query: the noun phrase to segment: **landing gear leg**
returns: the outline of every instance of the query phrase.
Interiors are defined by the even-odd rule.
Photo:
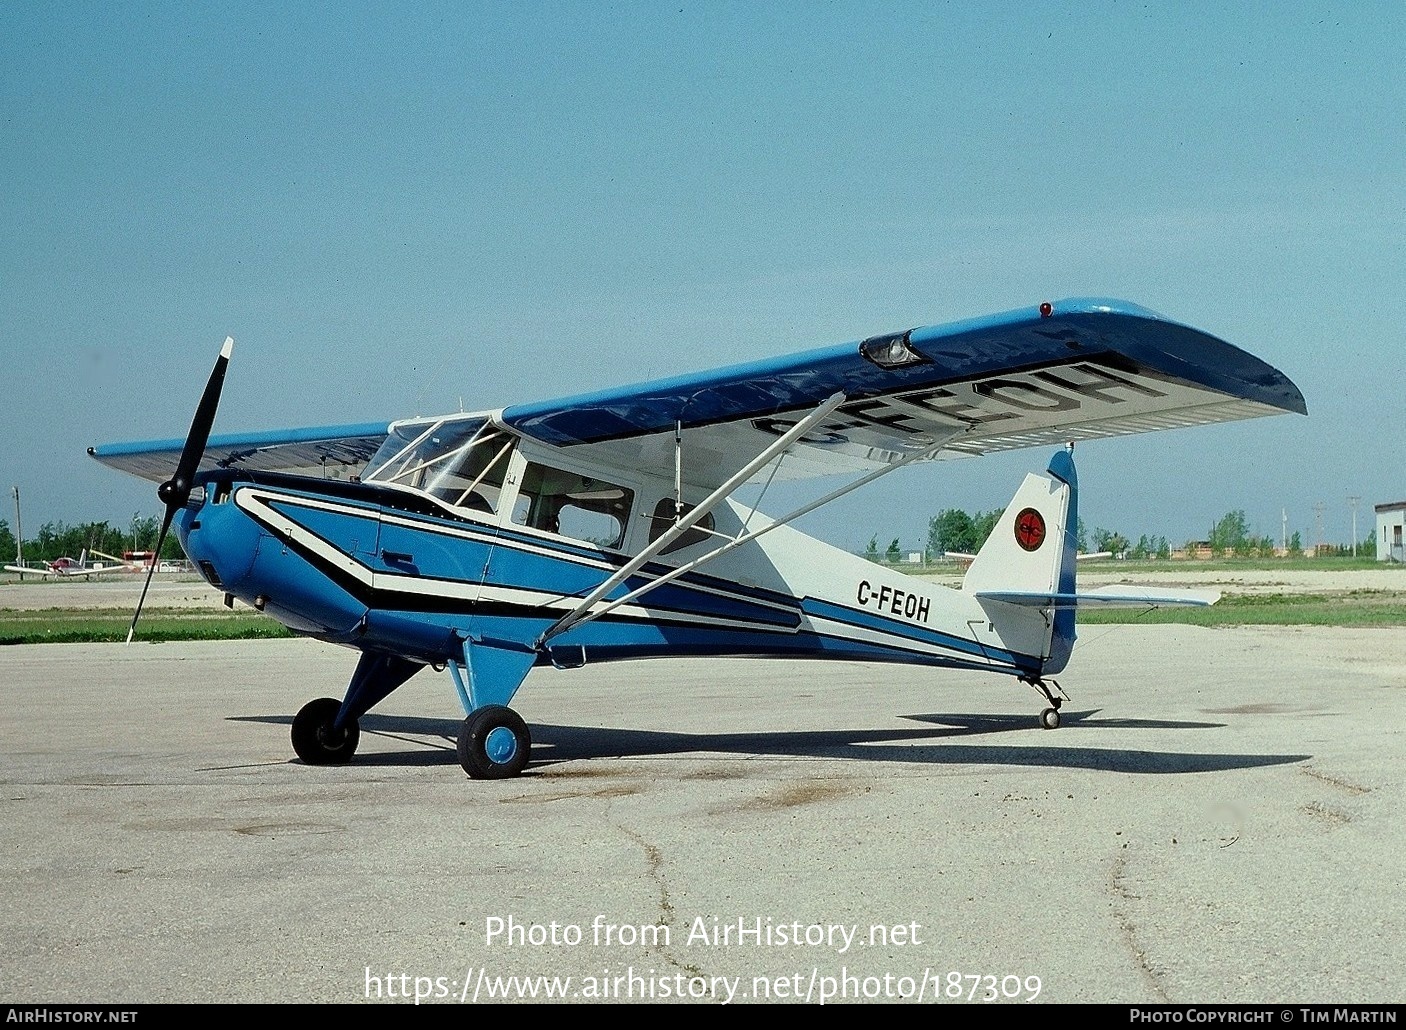
[[[1065,698],[1054,694],[1050,688],[1051,683],[1062,696],[1063,692],[1056,681],[1052,680],[1047,684],[1043,677],[1028,678],[1022,677],[1023,681],[1030,684],[1042,693],[1051,705],[1040,713],[1039,719],[1041,727],[1045,729],[1057,729],[1060,724],[1060,709]]]
[[[529,762],[531,739],[527,725],[519,715],[507,706],[538,656],[535,651],[467,641],[463,644],[463,662],[450,661],[448,665],[466,715],[457,743],[457,754],[463,768],[472,779],[504,779],[519,776]]]

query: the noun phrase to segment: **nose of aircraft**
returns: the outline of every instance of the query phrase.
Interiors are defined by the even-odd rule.
[[[252,603],[256,594],[250,592],[246,581],[259,546],[261,532],[258,526],[232,503],[215,504],[208,500],[198,508],[184,507],[175,516],[174,525],[183,548],[204,578],[219,589]]]
[[[260,522],[255,514],[279,503],[280,490],[223,471],[205,480],[205,499],[198,508],[187,506],[178,512],[174,524],[187,553],[206,580],[219,589],[274,618],[295,632],[341,643],[355,643],[369,609],[355,577],[338,576],[325,561],[293,540],[296,533],[280,534]]]

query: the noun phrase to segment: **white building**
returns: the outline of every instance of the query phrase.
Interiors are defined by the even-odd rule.
[[[1403,537],[1406,533],[1406,501],[1375,505],[1377,527],[1376,538],[1376,556],[1378,561],[1390,560],[1400,562],[1406,561],[1406,545],[1403,541]]]

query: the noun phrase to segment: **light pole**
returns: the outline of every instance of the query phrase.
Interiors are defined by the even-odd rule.
[[[1348,500],[1351,506],[1352,514],[1353,558],[1356,558],[1358,553],[1357,507],[1360,500],[1360,496],[1349,496]]]
[[[15,532],[17,549],[16,565],[23,568],[22,537],[22,528],[20,514],[20,493],[17,485],[12,487],[15,504],[16,522],[16,528]],[[19,573],[22,582],[24,573]]]

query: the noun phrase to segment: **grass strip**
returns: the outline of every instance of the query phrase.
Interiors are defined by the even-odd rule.
[[[1384,590],[1356,590],[1334,594],[1306,593],[1227,594],[1214,606],[1199,608],[1162,608],[1149,611],[1136,609],[1106,610],[1080,610],[1077,622],[1084,625],[1117,624],[1179,624],[1205,626],[1264,625],[1299,625],[1353,627],[1389,627],[1406,626],[1406,593]]]
[[[0,610],[0,646],[12,644],[124,642],[134,613],[124,609],[63,609],[17,610]],[[152,609],[143,611],[135,639],[147,642],[195,641],[287,638],[295,635],[273,619],[254,612],[236,612],[175,609]]]

